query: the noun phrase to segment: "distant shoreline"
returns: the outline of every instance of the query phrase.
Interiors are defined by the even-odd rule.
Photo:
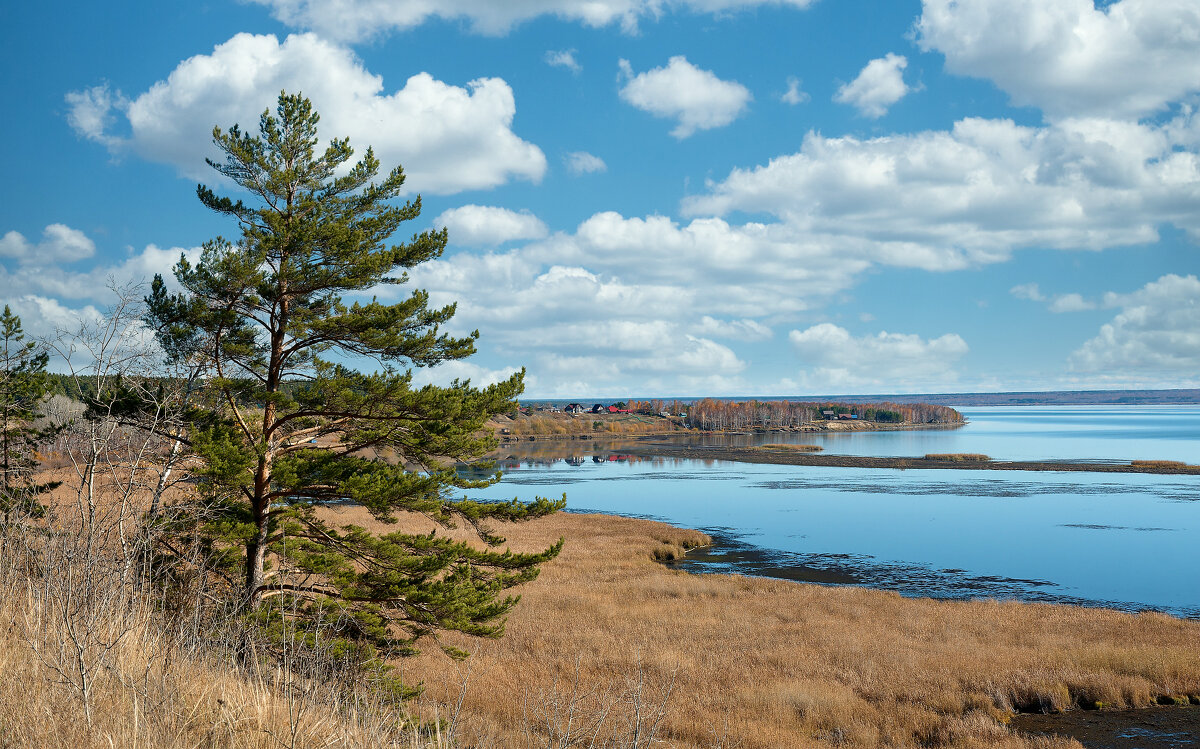
[[[762,396],[744,395],[718,396],[723,400],[739,401],[756,400],[761,402],[790,401],[836,402],[859,404],[882,402],[903,403],[923,403],[955,407],[1004,406],[1103,405],[1145,406],[1150,405],[1200,405],[1200,389],[1157,389],[1153,390],[1019,391],[960,393],[926,393],[847,395],[796,395]],[[524,400],[564,405],[571,401],[567,399],[545,399],[525,398]],[[678,397],[672,396],[662,398],[687,403],[701,400],[704,396]]]
[[[707,446],[678,446],[659,442],[625,449],[628,454],[646,458],[657,457],[697,460],[717,460],[748,463],[807,466],[889,469],[905,470],[912,469],[990,470],[1160,474],[1171,475],[1200,475],[1200,466],[1152,465],[1135,465],[1128,463],[1099,463],[1057,460],[1037,461],[961,461],[932,460],[916,457],[884,457],[837,455],[762,450],[751,447]]]
[[[959,393],[884,395],[864,395],[820,396],[827,399],[851,403],[873,402],[885,398],[897,403],[912,403],[916,402],[956,407],[1007,406],[1039,406],[1100,405],[1124,406],[1177,405],[1200,405],[1200,389],[1162,389],[1156,390],[1037,391],[1022,391],[987,393]]]
[[[684,428],[645,432],[587,432],[568,434],[506,434],[500,433],[496,435],[502,444],[508,444],[529,441],[586,441],[609,440],[650,440],[658,438],[681,437],[730,436],[753,434],[822,434],[869,431],[905,431],[958,429],[966,425],[968,421],[948,423],[913,423],[887,424],[858,420],[839,420],[814,422],[799,427],[758,430],[708,430]]]

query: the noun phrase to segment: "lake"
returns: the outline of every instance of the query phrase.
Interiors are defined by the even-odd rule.
[[[733,571],[828,584],[860,584],[915,595],[952,598],[989,597],[1113,606],[1129,610],[1154,609],[1200,618],[1200,579],[1194,574],[1200,548],[1200,477],[1133,474],[862,469],[763,465],[729,462],[634,458],[623,453],[621,442],[541,442],[506,445],[501,451],[505,479],[491,488],[467,492],[478,499],[568,495],[568,509],[648,517],[709,532],[718,541],[712,549],[693,553],[683,567],[696,571]],[[739,445],[789,441],[822,444],[826,453],[916,457],[929,452],[979,452],[1000,459],[1132,460],[1165,459],[1199,462],[1200,407],[1105,407],[960,408],[971,422],[957,430],[711,436],[686,439]]]

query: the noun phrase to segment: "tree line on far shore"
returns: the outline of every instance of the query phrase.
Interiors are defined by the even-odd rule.
[[[904,403],[860,404],[757,400],[737,401],[704,398],[691,403],[687,411],[686,423],[693,428],[708,430],[747,429],[776,429],[797,427],[844,415],[864,421],[887,424],[962,424],[966,419],[955,409],[942,405]],[[653,407],[651,402],[630,402],[635,411]]]

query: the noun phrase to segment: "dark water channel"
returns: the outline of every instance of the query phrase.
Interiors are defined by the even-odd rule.
[[[1200,707],[1161,707],[1132,710],[1106,711],[1076,711],[1055,715],[1019,715],[1013,721],[1013,727],[1026,733],[1064,736],[1076,739],[1087,749],[1192,749],[1200,746]]]
[[[900,470],[760,465],[728,462],[633,458],[627,442],[540,442],[506,445],[500,455],[506,475],[500,484],[470,495],[490,499],[567,495],[569,509],[649,517],[710,532],[716,542],[712,548],[691,553],[683,566],[694,571],[728,571],[828,584],[856,584],[899,591],[906,595],[954,598],[989,597],[1104,605],[1131,610],[1154,609],[1200,618],[1200,579],[1194,574],[1200,537],[1200,477],[1091,473]],[[1200,462],[1200,408],[971,409],[969,426],[950,432],[876,432],[823,436],[826,452],[865,455],[922,455],[926,452],[980,452],[1004,459],[1170,459]],[[766,442],[811,439],[810,435],[748,435],[721,439]]]

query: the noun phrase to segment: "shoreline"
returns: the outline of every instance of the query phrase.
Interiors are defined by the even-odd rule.
[[[551,441],[646,440],[670,437],[692,437],[731,436],[761,434],[820,434],[867,431],[916,431],[957,429],[967,425],[967,421],[956,423],[890,424],[854,420],[850,421],[833,421],[799,427],[771,429],[719,430],[682,429],[656,432],[606,432],[563,434],[494,434],[501,444],[510,444],[531,441]]]
[[[1168,475],[1200,475],[1200,466],[1148,465],[1134,465],[1130,463],[1101,463],[1060,460],[1034,461],[964,461],[930,460],[926,458],[858,456],[764,450],[751,447],[710,446],[682,446],[657,443],[650,445],[633,447],[628,450],[630,454],[645,458],[658,457],[697,460],[719,460],[731,462],[803,466],[886,469],[904,470],[919,469],[1038,471],[1153,474]]]
[[[1200,607],[1163,607],[1140,603],[1078,597],[1068,593],[1043,590],[1044,586],[1054,586],[1044,580],[972,575],[963,570],[945,570],[917,565],[889,564],[870,564],[870,558],[841,553],[807,554],[760,547],[727,533],[712,529],[680,528],[703,533],[710,539],[708,543],[687,548],[678,556],[655,559],[669,569],[697,575],[727,574],[826,586],[855,586],[874,590],[895,592],[906,598],[942,601],[1000,600],[1025,604],[1048,604],[1112,610],[1135,614],[1153,612],[1200,623]]]
[[[485,735],[508,746],[526,746],[526,737],[506,728],[521,723],[526,700],[565,698],[543,685],[566,685],[567,693],[607,695],[629,683],[644,685],[661,711],[662,726],[679,749],[712,747],[710,726],[721,726],[729,745],[763,749],[785,746],[893,746],[946,748],[968,744],[1020,749],[1067,746],[1008,728],[1015,714],[1046,711],[1069,715],[1102,701],[1106,709],[1149,708],[1162,699],[1200,694],[1200,663],[1193,648],[1200,622],[1153,612],[1134,614],[1110,609],[1012,601],[915,598],[853,585],[821,585],[731,574],[688,574],[659,563],[673,556],[691,557],[708,539],[699,533],[649,520],[608,515],[564,513],[503,529],[516,549],[539,548],[549,540],[567,538],[563,553],[522,591],[522,603],[511,612],[505,639],[486,644],[471,657],[477,671],[463,698],[461,667],[432,650],[405,665],[421,675],[432,697],[449,705],[459,699]],[[1194,730],[1200,711],[1174,712]],[[361,508],[346,508],[342,514],[369,522]],[[667,691],[684,697],[666,700]]]

